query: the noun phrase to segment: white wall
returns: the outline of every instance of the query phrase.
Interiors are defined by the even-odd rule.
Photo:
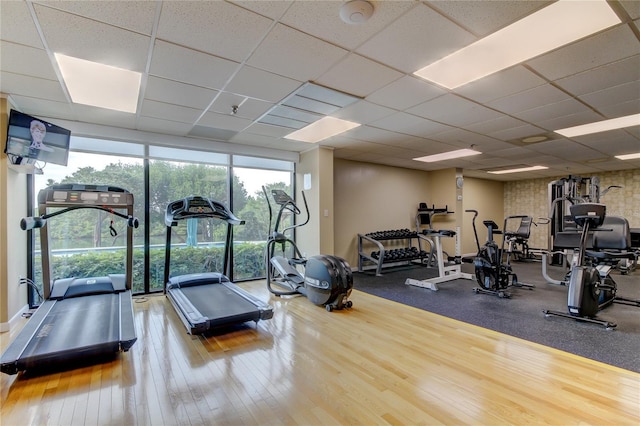
[[[0,156],[0,331],[8,331],[10,326],[9,321],[21,313],[27,304],[27,290],[25,286],[18,287],[18,281],[20,277],[26,277],[27,269],[26,249],[27,245],[27,233],[21,230],[19,226],[20,219],[26,215],[26,175],[17,172],[9,168],[9,160],[3,152]],[[6,98],[0,98],[0,129],[7,129],[9,106]],[[6,132],[1,131],[0,142],[4,148],[6,142]]]

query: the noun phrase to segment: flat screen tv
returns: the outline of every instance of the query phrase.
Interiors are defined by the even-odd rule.
[[[37,118],[15,110],[11,110],[9,119],[5,152],[13,164],[33,164],[37,161],[67,166],[71,131]]]

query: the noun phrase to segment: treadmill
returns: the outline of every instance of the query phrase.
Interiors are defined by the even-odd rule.
[[[165,267],[164,272],[164,291],[187,330],[191,334],[201,334],[218,327],[234,325],[250,321],[266,320],[273,317],[272,307],[236,285],[226,275],[230,262],[230,251],[232,240],[232,225],[245,224],[221,203],[201,196],[191,196],[171,203],[167,206],[165,215],[166,235]],[[227,222],[227,228],[224,255],[224,273],[214,272],[196,273],[170,277],[170,264],[172,227],[177,226],[179,222],[191,218],[214,218]]]
[[[17,374],[20,370],[41,369],[81,360],[92,359],[129,350],[136,340],[131,289],[132,283],[133,249],[133,228],[138,228],[138,221],[133,215],[134,195],[119,187],[78,184],[61,184],[51,186],[40,191],[38,195],[39,212],[40,216],[23,218],[20,225],[23,230],[40,228],[42,256],[43,294],[44,300],[0,358],[0,370],[7,374]],[[126,253],[126,274],[109,274],[104,277],[88,277],[51,279],[50,258],[47,219],[78,209],[97,209],[127,220]],[[111,225],[110,229],[111,235],[118,235]],[[126,210],[126,215],[116,210]],[[47,213],[52,208],[57,210]]]

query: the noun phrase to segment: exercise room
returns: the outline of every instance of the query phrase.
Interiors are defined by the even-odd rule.
[[[46,1],[0,0],[0,425],[342,425],[529,424],[638,425],[640,421],[640,2],[631,0],[360,0]]]

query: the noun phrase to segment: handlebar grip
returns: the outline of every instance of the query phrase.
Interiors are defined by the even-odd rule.
[[[139,221],[138,218],[134,217],[129,217],[127,221],[129,227],[132,227],[137,229],[139,225]]]
[[[36,228],[41,228],[46,224],[46,220],[41,218],[42,217],[26,217],[21,219],[20,224],[20,228],[23,230],[30,230]]]

